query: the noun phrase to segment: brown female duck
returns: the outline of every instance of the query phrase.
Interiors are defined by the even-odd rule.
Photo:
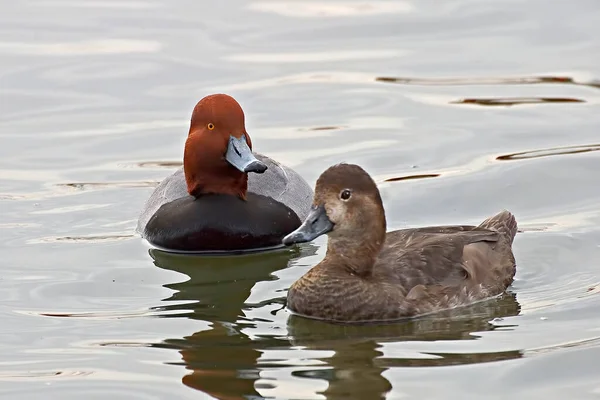
[[[511,246],[517,230],[517,222],[510,212],[504,211],[486,220],[478,226],[442,226],[397,230],[386,234],[386,219],[380,194],[374,181],[361,167],[349,164],[338,164],[327,169],[317,180],[312,210],[300,227],[282,240],[287,245],[310,241],[323,234],[329,234],[326,257],[291,286],[288,292],[287,305],[292,312],[305,317],[340,322],[366,322],[389,321],[416,316],[465,305],[501,294],[512,283],[515,272],[515,260]]]

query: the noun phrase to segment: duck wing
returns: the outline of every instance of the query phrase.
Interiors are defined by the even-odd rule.
[[[154,190],[146,202],[139,217],[136,231],[143,235],[143,233],[147,224],[150,219],[162,205],[178,199],[184,197],[188,196],[187,187],[183,168],[180,168],[159,183]]]
[[[375,264],[374,273],[379,275],[384,279],[391,280],[401,285],[408,292],[419,285],[450,287],[470,285],[487,287],[496,291],[502,291],[511,283],[515,270],[515,262],[511,246],[516,233],[517,225],[513,215],[505,211],[488,219],[478,226],[463,225],[430,227],[401,230],[389,233],[384,246]]]

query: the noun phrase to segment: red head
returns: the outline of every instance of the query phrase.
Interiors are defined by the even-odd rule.
[[[236,100],[226,94],[213,94],[205,97],[197,103],[192,114],[189,133],[185,146],[184,155],[184,169],[188,191],[191,195],[198,196],[202,194],[213,193],[230,194],[245,199],[247,188],[247,172],[253,172],[262,173],[267,169],[266,165],[255,158],[252,154],[252,142],[246,131],[243,110]]]

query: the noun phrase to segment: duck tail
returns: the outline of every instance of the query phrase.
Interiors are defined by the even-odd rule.
[[[487,219],[480,224],[480,227],[488,229],[497,231],[506,236],[512,246],[512,244],[515,236],[517,232],[518,227],[517,222],[513,214],[506,210],[505,210]]]

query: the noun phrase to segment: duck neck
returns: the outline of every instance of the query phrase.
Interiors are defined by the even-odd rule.
[[[221,154],[216,155],[198,150],[198,146],[190,144],[189,136],[184,151],[184,171],[188,193],[193,196],[198,197],[205,194],[227,194],[236,196],[244,200],[246,199],[248,179],[247,175],[230,165]]]
[[[365,229],[355,235],[330,235],[328,242],[327,253],[326,257],[330,260],[337,260],[334,264],[339,265],[340,263],[351,273],[364,277],[370,275],[376,260],[382,248],[385,241],[386,232],[385,219],[372,223],[373,226],[365,226]]]

